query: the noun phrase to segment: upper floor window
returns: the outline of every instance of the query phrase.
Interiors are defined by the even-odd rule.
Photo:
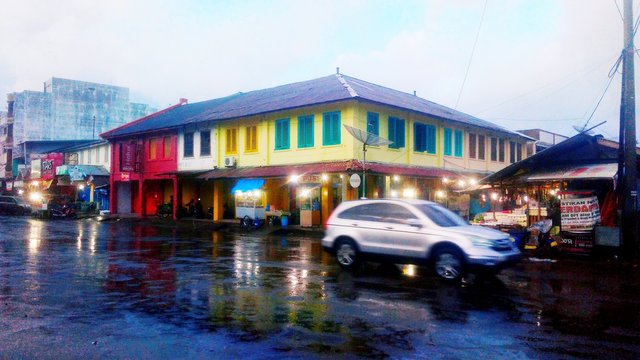
[[[454,137],[454,156],[458,157],[462,157],[463,155],[463,131],[461,130],[455,130]]]
[[[478,135],[478,159],[481,160],[485,160],[485,146],[486,148],[485,141],[485,136],[483,135]]]
[[[434,125],[424,124],[416,122],[414,125],[414,150],[417,152],[426,152],[432,154],[436,154],[436,128]]]
[[[389,148],[397,149],[405,147],[405,123],[404,119],[400,119],[395,117],[389,117],[388,124],[388,128],[389,140],[393,142],[392,144],[389,144]]]
[[[453,136],[452,129],[448,128],[444,128],[444,147],[443,151],[444,155],[449,156],[453,155],[452,154],[453,144]]]
[[[499,150],[498,148],[499,156],[499,161],[501,162],[505,162],[505,140],[503,139],[499,139]]]
[[[298,147],[301,148],[314,147],[314,116],[312,115],[298,117]]]
[[[158,145],[159,139],[157,138],[151,138],[149,141],[149,160],[155,160],[159,157],[157,155],[158,149]]]
[[[521,161],[522,159],[522,145],[521,143],[517,143],[516,150],[516,155],[517,153],[516,159],[517,161]]]
[[[497,148],[498,147],[497,142],[497,138],[493,138],[493,136],[490,140],[491,152],[490,156],[491,161],[497,161],[498,157],[497,156],[498,151]]]
[[[184,142],[183,147],[184,157],[193,157],[194,155],[194,132],[184,133]]]
[[[204,131],[200,131],[200,156],[207,156],[211,155],[211,130],[208,130]]]
[[[477,157],[477,135],[469,132],[468,137],[468,143],[469,155],[468,155],[470,159],[476,159]]]
[[[257,128],[256,124],[251,126],[247,126],[245,132],[245,151],[249,152],[253,152],[257,151]]]
[[[238,133],[238,129],[236,128],[228,128],[230,129],[226,129],[226,146],[225,150],[226,154],[235,154],[237,153]]]
[[[510,141],[509,144],[509,159],[510,163],[515,163],[516,159],[516,144],[514,141]]]
[[[323,145],[335,145],[340,144],[341,140],[341,119],[339,110],[334,112],[328,112],[323,114]]]
[[[275,149],[279,150],[290,149],[290,119],[280,119],[275,121]]]
[[[171,155],[171,137],[169,136],[165,136],[163,139],[163,158],[166,159],[170,159]]]
[[[373,134],[378,135],[379,135],[379,117],[378,113],[368,112],[367,115],[367,126],[366,131]]]

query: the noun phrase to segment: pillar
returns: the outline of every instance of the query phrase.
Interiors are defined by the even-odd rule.
[[[325,224],[332,211],[332,202],[331,204],[332,195],[331,176],[328,180],[322,183],[321,192],[321,208],[322,224]]]
[[[177,220],[177,208],[178,204],[177,200],[178,196],[178,184],[177,175],[173,176],[172,180],[173,188],[173,193],[172,212],[172,216],[173,220]]]
[[[213,221],[218,221],[223,219],[224,206],[223,185],[223,180],[214,180],[213,185],[214,189],[213,190]]]

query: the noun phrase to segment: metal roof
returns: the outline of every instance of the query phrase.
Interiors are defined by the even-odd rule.
[[[439,119],[510,134],[520,137],[530,138],[524,135],[492,123],[421,98],[417,96],[371,83],[341,74],[335,74],[316,79],[284,85],[266,89],[234,94],[226,97],[185,105],[177,105],[101,134],[105,138],[109,138],[173,128],[205,121],[220,121],[302,107],[348,100],[361,100],[413,111]]]

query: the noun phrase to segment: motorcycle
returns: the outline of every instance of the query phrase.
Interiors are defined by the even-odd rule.
[[[50,213],[52,218],[57,219],[68,219],[75,218],[76,216],[76,212],[73,206],[66,204],[59,207],[52,207]]]

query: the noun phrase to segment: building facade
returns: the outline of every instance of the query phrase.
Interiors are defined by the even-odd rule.
[[[117,149],[123,141],[137,137],[137,142],[146,150],[151,137],[161,129],[171,140],[175,136],[175,155],[172,147],[169,152],[176,168],[165,166],[161,172],[176,175],[175,187],[159,202],[168,202],[167,195],[172,192],[174,208],[198,199],[204,209],[211,208],[213,220],[246,216],[266,217],[276,209],[291,214],[293,222],[320,224],[341,201],[358,198],[407,197],[440,200],[453,194],[453,190],[526,157],[526,146],[531,138],[485,121],[408,94],[339,74],[318,79],[191,104],[183,104],[103,134]],[[348,127],[359,129],[368,137],[389,139],[391,144],[367,146],[365,162],[362,141],[352,135]],[[353,187],[349,180],[354,173],[364,177],[366,186]],[[125,177],[131,179],[148,173],[143,167]],[[112,172],[117,171],[118,158],[128,154],[114,153]],[[143,180],[139,185],[141,199],[148,198]],[[137,206],[149,215],[151,207],[142,201]],[[126,197],[115,194],[119,201]]]
[[[110,85],[64,79],[54,77],[44,83],[43,91],[25,91],[7,94],[7,113],[0,125],[3,136],[0,136],[0,144],[3,150],[0,160],[0,179],[12,179],[18,175],[17,170],[19,164],[27,164],[31,154],[25,154],[24,143],[36,141],[91,140],[97,140],[100,133],[122,125],[154,111],[148,105],[129,102],[129,88]]]

